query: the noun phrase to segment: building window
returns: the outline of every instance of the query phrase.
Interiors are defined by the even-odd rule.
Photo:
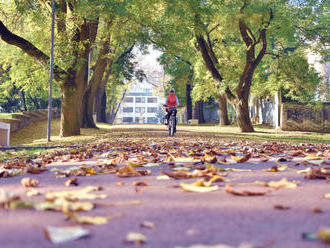
[[[124,102],[129,103],[133,103],[133,97],[126,97]]]
[[[123,122],[126,123],[132,123],[133,121],[133,117],[123,117]]]
[[[132,113],[133,111],[133,107],[124,107],[123,110],[124,113]]]
[[[135,100],[136,103],[145,103],[145,97],[136,97]]]
[[[147,123],[152,124],[157,124],[158,123],[158,119],[154,117],[148,117],[147,119]]]
[[[148,98],[148,103],[157,103],[157,98],[155,97],[150,97],[152,98]]]
[[[135,123],[144,123],[145,122],[145,118],[143,117],[135,117]]]
[[[157,107],[148,107],[147,110],[148,113],[156,113],[157,111]]]
[[[136,107],[135,110],[136,113],[144,113],[145,111],[145,107]]]

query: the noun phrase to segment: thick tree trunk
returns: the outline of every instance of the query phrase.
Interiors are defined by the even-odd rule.
[[[81,114],[81,110],[82,94],[77,94],[79,93],[75,86],[69,85],[70,86],[67,85],[62,87],[62,94],[61,98],[62,102],[61,107],[61,129],[60,134],[62,137],[66,137],[80,134]]]
[[[254,129],[250,118],[249,111],[248,103],[248,99],[242,98],[236,103],[235,107],[237,118],[237,122],[242,132],[254,132]]]
[[[193,119],[192,118],[192,100],[191,96],[192,86],[191,84],[186,84],[186,106],[187,116],[187,120]]]
[[[228,117],[227,103],[227,99],[226,99],[225,95],[223,95],[218,98],[219,108],[219,124],[220,126],[229,125],[230,123]]]
[[[195,103],[193,117],[194,119],[198,119],[199,123],[205,123],[203,111],[203,101],[198,101]]]

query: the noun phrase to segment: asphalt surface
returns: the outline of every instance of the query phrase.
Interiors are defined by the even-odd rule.
[[[256,180],[265,181],[277,181],[283,178],[300,181],[299,186],[294,189],[283,188],[262,196],[238,196],[227,193],[224,189],[225,182],[217,183],[219,190],[207,193],[197,193],[183,192],[180,187],[176,187],[182,182],[193,182],[197,179],[171,180],[156,180],[157,176],[161,175],[161,170],[169,170],[166,164],[149,168],[152,172],[151,176],[120,178],[113,174],[107,174],[78,177],[79,186],[66,187],[63,183],[68,178],[57,178],[51,170],[35,175],[24,175],[8,178],[0,178],[0,189],[20,195],[25,200],[42,201],[46,192],[79,189],[89,185],[100,186],[104,189],[98,193],[107,194],[107,199],[92,200],[96,205],[96,209],[82,214],[92,216],[104,216],[119,215],[104,225],[81,225],[92,233],[87,237],[61,244],[52,244],[45,236],[43,230],[46,226],[73,226],[77,225],[71,220],[67,220],[63,213],[52,211],[39,211],[32,209],[20,209],[16,210],[0,209],[0,248],[14,248],[18,247],[31,248],[41,247],[45,248],[58,247],[73,248],[77,247],[82,248],[88,247],[101,248],[133,247],[136,245],[123,242],[128,232],[138,232],[144,234],[147,238],[147,242],[140,247],[157,248],[164,248],[187,247],[197,244],[211,245],[224,244],[236,247],[243,243],[248,243],[255,247],[284,248],[297,248],[308,247],[313,248],[330,247],[320,241],[307,241],[302,239],[302,232],[316,232],[321,228],[330,227],[330,199],[326,199],[323,195],[330,192],[330,184],[323,180],[313,180],[305,179],[303,174],[298,174],[297,170],[305,169],[307,166],[293,166],[297,161],[285,163],[290,165],[288,170],[277,172],[268,172],[261,170],[274,166],[274,162],[256,162],[252,159],[245,163],[216,164],[217,167],[226,168],[250,169],[254,171],[229,171],[227,177],[230,183],[252,182]],[[27,176],[39,180],[41,185],[36,188],[43,194],[30,198],[25,195],[26,188],[21,186],[20,180]],[[77,162],[57,162],[47,166],[51,168],[63,168],[84,164],[88,166],[95,164],[98,160],[92,159],[87,161]],[[132,184],[137,181],[145,181],[150,187],[138,187],[142,190],[137,192]],[[142,201],[137,205],[131,205],[111,206],[112,203],[136,201]],[[140,224],[145,221],[149,221],[155,224],[155,229],[141,228]],[[290,208],[285,210],[275,209],[275,204]],[[322,213],[314,213],[313,208],[320,208]],[[118,182],[124,182],[122,186],[118,186]]]

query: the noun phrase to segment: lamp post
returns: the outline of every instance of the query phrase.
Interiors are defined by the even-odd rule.
[[[52,109],[52,90],[53,74],[54,54],[54,36],[55,16],[55,0],[52,0],[52,14],[51,33],[51,44],[50,63],[50,74],[49,91],[48,110],[48,120],[47,137],[47,141],[50,142],[51,133],[51,129]]]

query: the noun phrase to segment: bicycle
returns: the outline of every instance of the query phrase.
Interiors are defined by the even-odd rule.
[[[168,122],[168,128],[169,136],[174,136],[174,133],[176,133],[176,108],[174,107],[170,107],[169,110],[170,116]],[[165,105],[164,105],[165,107],[167,106]]]

